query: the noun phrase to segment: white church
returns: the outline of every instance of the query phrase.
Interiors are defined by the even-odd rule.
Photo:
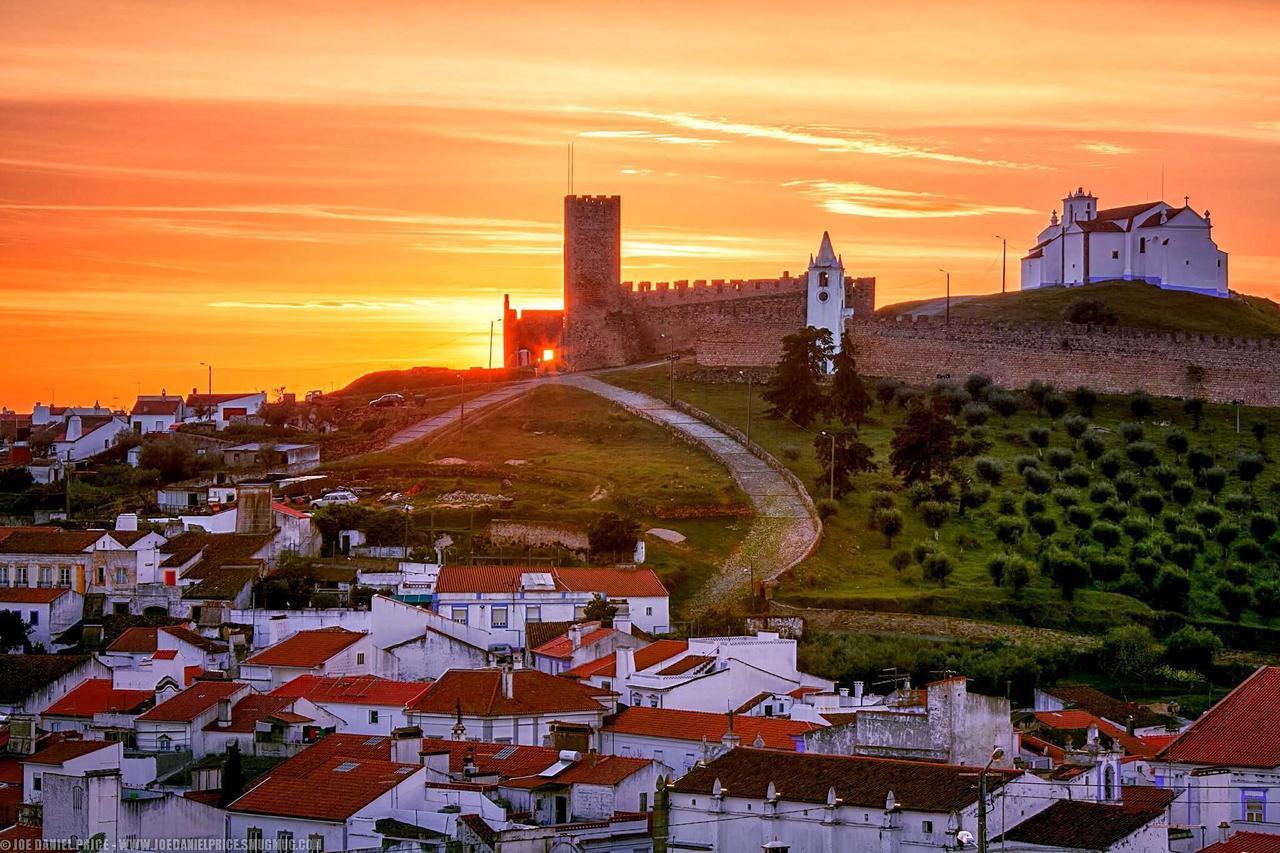
[[[1209,210],[1201,215],[1190,207],[1187,198],[1179,209],[1161,201],[1098,210],[1097,198],[1080,188],[1063,199],[1062,218],[1054,210],[1048,226],[1039,234],[1036,243],[1021,261],[1021,286],[1022,290],[1060,285],[1073,286],[1108,280],[1139,280],[1170,290],[1180,290],[1221,297],[1228,297],[1228,256],[1214,244]]]
[[[832,335],[833,354],[840,351],[845,323],[853,314],[853,310],[846,303],[845,270],[841,256],[836,255],[828,233],[824,230],[817,256],[811,255],[807,272],[807,301],[806,326],[827,330]]]

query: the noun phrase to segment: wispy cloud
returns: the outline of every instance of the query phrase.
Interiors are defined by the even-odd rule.
[[[981,204],[931,193],[888,188],[858,183],[815,180],[790,181],[785,186],[798,188],[805,195],[815,200],[822,209],[837,214],[892,219],[924,219],[968,217],[996,214],[1029,214],[1035,211],[1016,206]]]
[[[867,132],[798,126],[760,124],[708,118],[688,113],[665,113],[637,110],[600,110],[575,106],[566,108],[571,111],[600,113],[650,121],[678,128],[735,137],[768,140],[794,145],[808,146],[829,152],[857,153],[884,157],[925,160],[962,165],[1020,169],[1037,169],[1042,167],[998,159],[989,159],[947,152],[934,148]]]
[[[1098,154],[1116,156],[1134,153],[1135,149],[1117,144],[1099,141],[1081,143],[1076,146],[1078,149]]]
[[[727,141],[703,137],[695,137],[667,134],[643,130],[595,130],[578,132],[579,137],[610,139],[628,139],[649,140],[665,144],[686,145],[708,148],[723,144]]]

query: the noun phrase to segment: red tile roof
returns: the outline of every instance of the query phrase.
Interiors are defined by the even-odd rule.
[[[281,514],[295,518],[310,518],[310,513],[300,510],[283,503],[273,501],[272,506],[273,511]]]
[[[71,555],[85,553],[102,535],[102,531],[65,531],[51,528],[47,529],[18,528],[11,531],[0,542],[0,551],[9,554],[28,554]]]
[[[496,668],[466,670],[460,669],[449,670],[408,706],[408,711],[416,713],[453,715],[458,707],[468,716],[511,716],[589,711],[604,712],[603,706],[588,695],[576,682],[531,669],[518,669],[512,672],[512,698],[506,698],[502,688],[503,673]]]
[[[219,653],[228,650],[225,643],[207,638],[182,625],[173,625],[160,627],[135,627],[126,629],[107,647],[106,652],[133,653],[154,653],[158,647],[158,631],[162,631],[173,637],[207,652]]]
[[[1061,701],[1069,708],[1076,707],[1087,711],[1121,726],[1126,725],[1128,717],[1132,716],[1135,726],[1142,728],[1160,725],[1164,722],[1163,718],[1146,707],[1130,702],[1126,703],[1090,686],[1084,685],[1064,685],[1058,687],[1046,688],[1042,691]]]
[[[190,394],[186,399],[186,405],[191,408],[207,407],[214,407],[219,404],[239,400],[244,398],[256,396],[257,392],[246,392],[244,393],[214,394]]]
[[[215,720],[205,727],[206,732],[223,732],[246,733],[254,732],[257,723],[271,717],[278,717],[293,705],[295,698],[258,694],[249,694],[242,698],[231,707],[231,723],[222,726]],[[310,721],[310,718],[302,717],[302,721]]]
[[[617,733],[699,742],[705,738],[708,742],[719,743],[729,727],[727,715],[705,712],[637,707],[630,707],[605,722],[601,730]],[[753,745],[758,735],[762,738],[764,747],[774,750],[795,751],[796,739],[806,732],[819,728],[817,724],[780,718],[742,716],[733,718],[733,727],[742,744]]]
[[[1202,853],[1280,853],[1280,835],[1268,834],[1253,832],[1238,832],[1225,841],[1214,844],[1204,849]]]
[[[533,573],[550,574],[556,591],[598,592],[612,598],[643,597],[666,597],[668,593],[654,572],[647,568],[627,569],[607,568],[526,566],[454,566],[442,567],[436,585],[436,593],[472,593],[476,592],[505,593],[520,590],[521,575]]]
[[[386,737],[335,734],[326,737],[273,769],[256,785],[227,807],[229,811],[284,816],[333,822],[346,820],[373,801],[421,771],[421,765],[391,763],[391,740]]]
[[[501,779],[527,776],[539,773],[559,761],[559,750],[548,747],[528,745],[514,745],[480,741],[458,741],[424,738],[421,749],[425,753],[449,752],[449,773],[461,773],[464,767],[464,757],[470,754],[479,774],[483,776],[497,776]]]
[[[47,715],[91,718],[96,713],[137,713],[154,700],[154,690],[115,689],[111,678],[96,678],[85,680],[42,712]]]
[[[131,415],[175,415],[181,410],[183,400],[179,397],[161,399],[154,399],[138,398],[131,410]]]
[[[1155,740],[1129,735],[1126,730],[1082,709],[1070,709],[1059,711],[1044,711],[1034,712],[1035,720],[1050,728],[1069,731],[1086,731],[1090,725],[1095,725],[1101,734],[1105,735],[1120,744],[1126,754],[1150,758],[1155,757],[1165,743],[1161,740]]]
[[[646,670],[665,660],[687,651],[688,645],[685,640],[659,640],[634,652],[636,671]],[[612,678],[616,676],[616,655],[612,653],[568,670],[563,675],[570,678],[586,679],[596,676]]]
[[[140,721],[191,722],[199,715],[215,707],[221,700],[232,698],[237,692],[247,690],[248,686],[240,682],[230,681],[199,681],[186,689],[156,706],[139,717]]]
[[[607,786],[615,786],[632,775],[644,769],[653,763],[650,759],[604,755],[587,755],[556,775],[549,777],[534,775],[507,782],[508,787],[526,788],[530,789],[550,785],[564,785],[581,784]]]
[[[49,604],[72,590],[65,588],[0,587],[0,602],[24,604]]]
[[[56,743],[24,759],[24,763],[56,766],[76,758],[107,748],[117,745],[112,742],[102,741],[70,740]]]
[[[308,668],[321,666],[330,659],[368,635],[363,632],[354,632],[338,626],[297,632],[292,636],[246,659],[243,663],[254,665]]]
[[[1280,738],[1275,737],[1280,725],[1280,666],[1263,666],[1204,714],[1190,727],[1162,751],[1159,757],[1167,761],[1193,764],[1267,768],[1280,767]]]
[[[715,656],[688,655],[657,671],[657,675],[679,675],[688,673],[700,667],[715,662]]]
[[[737,798],[764,799],[772,781],[781,800],[794,802],[825,803],[831,787],[846,805],[883,810],[889,791],[905,808],[915,811],[949,814],[977,802],[977,789],[973,767],[873,757],[781,752],[741,747],[730,750],[702,767],[695,767],[670,787],[677,793],[710,794],[717,779]],[[1021,771],[992,770],[988,774],[988,784],[992,790],[1021,775]]]
[[[1172,791],[1153,788],[1134,789],[1126,786],[1123,790],[1123,802],[1118,804],[1100,803],[1077,800],[1058,800],[991,842],[1009,841],[1054,848],[1106,850],[1163,816],[1174,796]]]
[[[1100,220],[1113,220],[1130,219],[1160,204],[1159,200],[1136,204],[1098,210],[1095,219]]]
[[[532,649],[532,653],[555,658],[568,658],[572,657],[574,650],[571,637],[566,633],[555,638]],[[586,647],[599,642],[619,632],[612,628],[597,627],[581,637],[580,642],[580,647]]]
[[[317,704],[367,704],[402,708],[423,693],[430,685],[424,682],[390,680],[371,675],[326,677],[304,673],[272,691],[272,696],[304,697]]]

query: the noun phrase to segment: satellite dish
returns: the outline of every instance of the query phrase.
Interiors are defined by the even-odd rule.
[[[957,834],[956,839],[959,846],[963,848],[974,845],[975,839],[973,834],[968,831],[959,831]]]

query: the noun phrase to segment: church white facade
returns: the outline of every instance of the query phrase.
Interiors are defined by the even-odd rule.
[[[807,274],[807,304],[806,325],[829,331],[834,345],[833,352],[839,352],[846,320],[854,313],[846,304],[845,269],[841,257],[836,255],[828,233],[824,231],[817,255],[810,258]]]
[[[1220,297],[1228,297],[1228,256],[1214,244],[1209,210],[1200,215],[1185,202],[1179,209],[1161,201],[1098,210],[1096,197],[1081,188],[1064,198],[1062,218],[1054,211],[1048,225],[1038,236],[1036,243],[1021,261],[1021,289],[1066,285],[1073,286],[1112,279],[1144,281],[1164,289],[1188,291]]]

